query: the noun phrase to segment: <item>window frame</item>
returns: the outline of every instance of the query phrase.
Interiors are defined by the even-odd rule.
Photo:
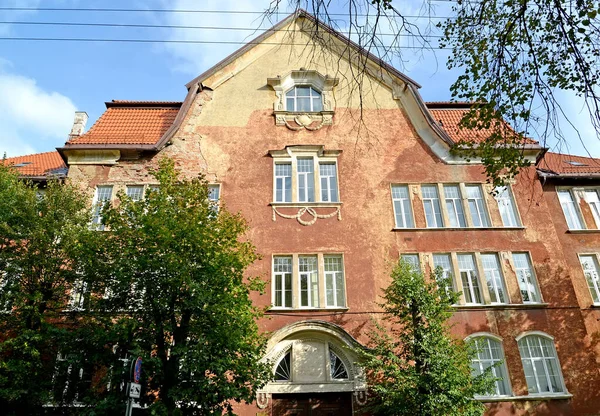
[[[449,223],[447,228],[469,228],[466,215],[466,212],[463,201],[464,198],[460,183],[443,183],[442,187],[444,194],[444,208],[443,208],[446,212]],[[458,197],[452,197],[450,198],[446,196],[446,187],[456,187],[458,191]],[[451,200],[454,208],[455,216],[453,217],[451,215],[447,205],[449,201],[447,200]],[[458,215],[457,206],[461,209],[464,225],[461,225],[460,216]],[[452,224],[452,218],[456,219],[457,226]]]
[[[506,361],[506,357],[502,338],[494,334],[487,332],[479,332],[468,335],[464,340],[466,343],[474,342],[478,339],[488,339],[498,343],[501,359],[497,360],[492,358],[490,361],[496,361],[500,363],[495,368],[503,372],[502,380],[496,380],[495,384],[497,392],[499,390],[497,383],[502,382],[507,393],[505,394],[488,394],[475,396],[476,398],[481,399],[508,397],[513,397],[513,391]],[[494,370],[492,370],[495,377],[499,377]]]
[[[115,184],[97,184],[94,190],[94,196],[92,202],[92,216],[90,226],[94,229],[100,231],[105,231],[105,226],[102,222],[102,217],[101,212],[104,206],[104,205],[112,203],[114,196],[114,192]],[[108,199],[100,201],[99,199],[100,193],[100,188],[110,188],[110,194]]]
[[[447,295],[451,291],[455,292],[457,291],[455,287],[456,283],[454,274],[454,263],[452,258],[452,254],[449,252],[435,252],[431,254],[431,263],[432,271],[434,271],[438,266],[435,261],[436,256],[443,256],[447,257],[449,265],[449,269],[444,269],[444,266],[439,265],[443,271],[443,277],[446,279],[450,279],[450,286],[443,287],[443,288]]]
[[[581,212],[578,202],[578,198],[574,191],[574,188],[558,187],[557,186],[556,191],[557,197],[566,222],[567,228],[570,230],[575,230],[575,231],[588,229]],[[570,196],[570,201],[564,202],[560,198],[561,193],[566,193]],[[565,209],[565,206],[562,204],[570,204],[569,209]],[[567,210],[570,214],[574,214],[574,216],[568,217],[567,214]],[[571,227],[572,223],[575,227]]]
[[[508,183],[504,186],[499,186],[494,188],[495,193],[494,198],[496,201],[502,224],[504,228],[514,228],[523,227],[522,222],[512,187]],[[510,208],[512,212],[514,219],[516,223],[513,225],[506,225],[504,217],[500,205],[504,201],[508,201],[508,204],[505,203],[504,206]],[[498,192],[498,188],[504,188],[504,192]],[[506,196],[502,198],[499,198],[501,194]]]
[[[479,274],[480,274],[480,270],[478,270],[478,263],[475,252],[459,252],[457,255],[457,266],[459,273],[459,277],[461,284],[461,288],[463,293],[462,296],[464,300],[464,305],[469,306],[486,306],[485,299],[483,295],[482,284]],[[479,296],[479,302],[467,302],[462,274],[464,272],[468,273],[469,294],[470,294],[472,300],[476,300],[475,289],[473,282],[477,282],[477,293]],[[460,256],[471,256],[473,263],[473,269],[461,269]],[[475,274],[473,277],[473,271]]]
[[[511,261],[515,275],[516,275],[517,283],[519,287],[519,291],[523,304],[543,304],[543,297],[541,292],[539,282],[535,270],[534,264],[532,258],[531,253],[527,251],[511,251]],[[524,300],[521,286],[519,278],[519,270],[525,270],[517,267],[515,259],[515,254],[525,254],[528,262],[530,276],[533,281],[528,284],[535,287],[536,292],[539,299],[538,301],[526,301]],[[528,293],[530,299],[532,294]]]
[[[292,255],[273,255],[272,258],[271,272],[272,274],[272,307],[278,309],[293,309],[294,287],[293,281],[294,279],[294,260]],[[285,279],[285,272],[275,272],[275,258],[290,258],[290,275],[291,273],[290,285],[291,297],[289,306],[283,306],[288,302],[285,302],[285,294],[286,290]],[[276,295],[277,291],[276,286],[276,280],[278,276],[282,278],[282,295],[282,305],[280,306],[276,305]]]
[[[288,89],[284,93],[284,99],[285,111],[292,113],[320,113],[324,111],[323,92],[319,90],[312,85],[307,84],[298,83],[293,85]],[[298,110],[298,98],[308,98],[310,103],[310,110]],[[309,96],[298,96],[298,88],[309,88]],[[317,101],[316,97],[320,103],[320,109],[314,109],[314,101]],[[289,108],[288,103],[288,99],[292,99],[294,104],[292,109]],[[294,96],[288,96],[288,94],[293,91],[294,92]],[[313,96],[313,92],[316,92],[318,96]]]
[[[323,146],[305,145],[289,146],[282,150],[272,150],[269,152],[273,159],[273,192],[271,205],[314,206],[314,205],[337,206],[341,205],[340,178],[338,158],[342,151],[335,150],[324,150]],[[301,173],[298,168],[298,160],[304,158],[312,158],[313,164],[313,168],[312,175],[313,179],[314,201],[300,201],[299,176]],[[321,177],[320,172],[321,165],[327,165],[330,164],[335,165],[335,183],[336,187],[337,201],[322,201]],[[277,179],[286,177],[288,176],[276,176],[276,165],[282,165],[285,164],[291,164],[291,178],[290,201],[286,201],[284,196],[282,201],[277,201]],[[331,195],[331,188],[327,194]]]
[[[465,200],[471,219],[471,227],[476,228],[490,228],[491,226],[490,216],[488,210],[485,196],[483,188],[481,184],[473,183],[465,183],[464,186],[465,193],[463,199]],[[480,196],[476,197],[469,197],[469,188],[474,188],[478,190]],[[476,213],[471,208],[471,200],[475,202]],[[475,225],[475,218],[478,218],[480,225]]]
[[[596,224],[596,229],[600,229],[600,188],[596,187],[583,187],[583,192],[585,200],[589,207],[593,218]],[[596,196],[596,200],[591,202],[587,195],[593,192]]]
[[[490,296],[490,304],[495,305],[502,305],[511,304],[508,296],[508,292],[506,288],[506,280],[502,268],[501,258],[497,252],[481,252],[480,255],[483,274],[485,281],[487,285]],[[496,275],[492,280],[495,298],[499,300],[499,290],[501,290],[504,301],[492,301],[492,292],[490,288],[487,271],[495,271],[492,269],[486,269],[484,260],[484,256],[493,256],[496,261],[497,269],[495,269],[498,273],[497,279],[500,281],[500,288],[496,283]]]
[[[409,184],[391,183],[390,186],[390,195],[391,197],[394,216],[394,229],[415,229],[414,213],[414,209],[411,196],[411,187]],[[394,197],[394,187],[405,187],[407,190],[407,195],[406,199],[408,202],[409,213],[408,211],[410,222],[412,223],[411,226],[407,226],[406,216],[402,216],[404,226],[400,226],[398,223],[398,214],[396,208],[396,201],[400,201],[400,205],[404,214],[404,208],[405,208],[401,201],[405,199]]]
[[[423,204],[423,208],[425,216],[426,224],[426,228],[445,228],[444,214],[442,204],[442,202],[437,184],[420,184],[421,192],[421,196]],[[430,187],[435,190],[436,198],[430,197],[425,197],[424,192],[424,187]],[[426,202],[429,202],[432,210],[433,218],[435,224],[431,225],[429,222]],[[437,201],[437,207],[439,210],[439,224],[438,222],[438,218],[436,214],[436,199]]]
[[[597,253],[578,253],[578,259],[581,267],[585,282],[589,292],[594,306],[600,306],[600,259]],[[592,276],[592,282],[597,300],[594,299],[594,294],[588,280],[582,259],[582,257],[591,257],[592,262],[595,267],[596,278],[594,279]]]
[[[347,307],[346,288],[345,267],[343,255],[334,254],[323,254],[323,274],[324,286],[325,308],[335,308],[333,309],[345,308]],[[341,270],[337,271],[325,271],[325,262],[327,258],[339,258],[341,267]],[[333,286],[333,293],[334,305],[328,305],[327,294],[328,289],[327,284],[327,280],[328,274],[333,274],[332,278]],[[337,291],[338,290],[336,276],[337,278],[337,273],[341,273],[342,281],[342,287],[341,291],[343,299],[343,305],[338,304]]]
[[[559,395],[561,396],[569,393],[565,383],[562,371],[561,362],[556,349],[554,337],[542,331],[525,331],[517,336],[515,339],[517,343],[523,371],[527,383],[528,395],[533,397],[538,396],[546,396]],[[525,359],[531,359],[531,351],[528,345],[527,347],[530,352],[530,357],[528,358],[522,356],[520,341],[530,337],[537,337],[545,339],[550,342],[551,348],[558,372],[558,380],[562,389],[561,391],[551,392],[540,392],[540,391],[533,393],[529,391],[529,385],[527,382],[527,375],[525,372],[525,366],[522,361]],[[541,358],[544,368],[544,374],[549,385],[551,388],[551,384],[547,366],[545,360],[547,357],[535,357],[535,358],[539,359]],[[537,388],[539,391],[539,383],[536,376],[536,382]],[[540,351],[543,352],[543,348],[540,344]],[[532,365],[535,374],[536,373],[535,366]]]

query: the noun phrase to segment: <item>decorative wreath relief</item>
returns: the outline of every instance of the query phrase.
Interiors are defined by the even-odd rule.
[[[256,402],[257,406],[261,409],[263,409],[267,407],[269,400],[270,394],[265,392],[259,392],[258,394],[257,392]]]
[[[363,406],[361,405],[365,405],[367,401],[367,394],[365,390],[359,390],[354,392],[354,398],[357,404]]]
[[[341,211],[340,207],[326,207],[328,208],[332,208],[336,209],[332,212],[327,214],[320,214],[316,212],[315,208],[311,207],[301,207],[296,214],[289,215],[281,213],[277,209],[274,205],[272,208],[273,212],[273,221],[276,221],[276,217],[279,216],[286,219],[296,219],[301,225],[308,226],[312,225],[319,219],[325,219],[333,217],[337,214],[338,220],[341,220]],[[302,218],[306,214],[311,219],[306,220]]]

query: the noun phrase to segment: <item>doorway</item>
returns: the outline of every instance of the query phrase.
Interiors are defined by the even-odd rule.
[[[352,396],[350,392],[343,392],[341,393],[319,393],[297,394],[273,394],[272,399],[272,405],[273,407],[272,416],[352,416]]]

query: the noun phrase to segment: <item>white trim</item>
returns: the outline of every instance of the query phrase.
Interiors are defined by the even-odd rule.
[[[552,336],[544,332],[537,330],[531,330],[529,331],[525,331],[519,334],[515,339],[518,342],[523,338],[527,336],[534,335],[544,337],[553,341],[554,343],[555,338]]]

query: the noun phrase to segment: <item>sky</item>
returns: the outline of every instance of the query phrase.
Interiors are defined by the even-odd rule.
[[[71,128],[75,111],[86,111],[90,118],[87,128],[105,111],[104,102],[114,99],[181,101],[186,97],[184,84],[242,46],[227,44],[206,44],[34,41],[0,40],[0,158],[5,152],[8,157],[48,151],[63,145]],[[260,12],[269,6],[269,0],[0,0],[0,38],[30,37],[53,38],[151,39],[243,42],[250,40],[260,32],[227,29],[223,30],[206,29],[58,26],[54,25],[26,25],[13,22],[50,22],[144,24],[167,26],[192,26],[265,29],[286,16],[287,0],[283,0],[281,14],[264,23],[259,14],[222,13],[228,11]],[[446,101],[450,99],[450,85],[460,72],[446,70],[447,51],[425,51],[407,48],[403,53],[403,60],[393,59],[392,64],[422,85],[420,92],[426,101]],[[549,143],[550,150],[600,157],[600,143],[584,109],[582,102],[572,95],[560,93],[571,122],[579,127],[583,145],[572,131],[564,130],[571,147]],[[48,11],[39,8],[75,8],[174,9],[215,11],[219,13],[110,12]],[[420,0],[409,0],[398,4],[404,14],[414,16],[421,15]],[[435,12],[438,17],[451,14],[450,6],[440,3]],[[424,29],[431,20],[415,17],[412,21]],[[411,38],[404,38],[403,46],[415,46]],[[342,30],[347,24],[339,15],[337,23]],[[30,8],[35,10],[6,10],[6,8]],[[343,9],[335,7],[331,11],[343,13]]]

